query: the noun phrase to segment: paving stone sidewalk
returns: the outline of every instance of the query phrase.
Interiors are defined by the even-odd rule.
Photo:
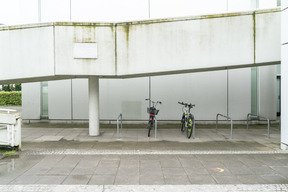
[[[87,129],[83,128],[35,128],[23,127],[22,132],[23,139],[22,152],[0,159],[0,191],[71,191],[75,190],[80,191],[170,191],[226,191],[288,191],[288,152],[279,150],[280,135],[277,127],[271,130],[271,139],[267,138],[265,129],[236,129],[233,135],[233,139],[229,139],[229,130],[221,129],[217,132],[211,129],[197,130],[196,139],[188,139],[177,129],[158,129],[157,138],[147,138],[145,129],[123,129],[119,139],[115,130],[109,129],[104,129],[100,137],[89,137]]]

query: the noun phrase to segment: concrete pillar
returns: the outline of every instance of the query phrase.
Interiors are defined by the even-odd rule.
[[[281,37],[281,70],[281,149],[286,150],[288,150],[288,98],[288,89],[287,91],[288,83],[288,0],[286,0],[282,1],[281,26],[281,32],[282,36]]]
[[[96,76],[90,76],[88,80],[89,80],[89,135],[92,136],[98,136],[100,132],[99,131],[99,120],[100,116],[99,105],[99,78]]]

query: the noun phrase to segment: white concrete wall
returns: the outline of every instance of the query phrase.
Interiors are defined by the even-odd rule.
[[[31,25],[30,28],[21,28],[21,26],[13,27],[4,27],[4,30],[0,31],[0,54],[1,62],[0,79],[2,80],[15,79],[36,78],[46,76],[54,76],[54,50],[53,31],[53,27],[48,25],[43,25],[41,28],[37,25]]]
[[[55,25],[55,75],[83,75],[110,76],[115,75],[115,39],[114,26],[111,24],[88,24],[82,23],[78,25],[69,23],[62,23]],[[97,52],[98,58],[74,58],[73,51],[73,43],[97,43]]]
[[[39,82],[35,82],[37,83],[28,83],[22,84],[22,118],[24,119],[28,119],[32,120],[37,119],[35,120],[40,119],[41,111],[41,83]]]
[[[89,114],[88,113],[89,106],[88,103],[88,79],[73,79],[72,82],[72,119],[80,120],[85,119],[87,119]]]
[[[259,69],[259,77],[260,83],[258,84],[259,94],[258,102],[259,104],[259,115],[273,119],[276,119],[277,109],[277,98],[276,85],[277,79],[276,66],[264,66],[260,68]]]
[[[100,119],[106,119],[115,120],[121,112],[123,114],[123,118],[126,119],[136,120],[143,119],[147,119],[147,110],[148,102],[144,100],[149,97],[149,81],[147,76],[142,78],[122,79],[100,79]]]
[[[70,78],[69,80],[49,81],[48,84],[48,113],[49,119],[58,119],[71,120],[72,118],[72,92],[71,87],[72,87]]]
[[[274,13],[269,13],[261,14],[256,14],[255,16],[256,30],[255,37],[256,35],[255,41],[256,45],[255,46],[255,62],[258,63],[273,61],[280,61],[281,59],[281,47],[279,46],[281,42],[281,14],[278,12]]]
[[[177,71],[199,71],[207,70],[239,66],[262,62],[280,61],[280,50],[279,46],[280,40],[280,12],[271,10],[268,12],[261,11],[232,14],[213,15],[173,19],[156,20],[118,24],[117,31],[117,75],[130,75],[150,73],[177,73]]]
[[[281,50],[281,98],[281,117],[282,115],[281,122],[281,148],[287,150],[288,148],[288,96],[288,88],[287,90],[288,84],[288,0],[282,0],[282,11],[281,26],[282,32],[281,41],[282,45]]]
[[[228,73],[228,116],[229,116],[233,119],[239,119],[244,120],[247,116],[247,114],[251,112],[251,70],[250,68],[247,68],[243,69],[239,69],[229,70]]]
[[[134,77],[163,74],[172,74],[185,72],[208,71],[221,69],[252,66],[255,62],[260,63],[275,61],[280,61],[280,14],[279,9],[272,9],[247,12],[177,18],[121,23],[77,23],[61,22],[34,24],[13,27],[9,26],[0,27],[0,57],[3,61],[3,69],[0,73],[0,82],[18,81],[20,82],[52,80],[61,79],[82,78],[91,75],[103,77]],[[73,43],[97,43],[97,58],[75,58],[73,51]]]
[[[159,120],[179,120],[182,107],[177,103],[180,101],[196,104],[196,107],[192,110],[197,120],[215,120],[217,112],[229,116],[235,120],[245,120],[248,113],[251,113],[251,68],[239,69],[206,72],[159,76],[151,77],[151,96],[152,100],[161,100],[163,104],[157,106],[160,110],[158,117]],[[115,120],[121,112],[125,120],[146,120],[148,116],[146,109],[149,104],[145,99],[149,97],[149,77],[139,77],[141,78],[118,79],[100,79],[100,116],[101,120]],[[73,79],[71,84],[71,80],[50,81],[48,86],[49,94],[49,119],[60,120],[88,120],[88,83],[87,79]],[[276,120],[276,66],[264,66],[259,68],[259,96],[258,100],[260,109],[259,114],[268,117],[272,120]],[[27,94],[25,90],[23,94],[23,101],[28,102],[32,102],[35,100],[34,96]],[[27,110],[28,106],[23,106],[25,117],[24,119],[33,119],[33,113]],[[29,89],[35,90],[41,87],[29,87]]]
[[[191,103],[197,105],[192,110],[197,120],[212,120],[216,119],[216,114],[218,113],[227,114],[227,103],[226,76],[226,71],[218,71],[214,72],[192,73],[189,74],[175,75],[152,77],[152,99],[163,101],[163,104],[159,108],[161,109],[159,113],[158,119],[163,120],[178,120],[181,118],[182,110],[182,106],[178,104],[178,101],[182,101],[186,103]]]

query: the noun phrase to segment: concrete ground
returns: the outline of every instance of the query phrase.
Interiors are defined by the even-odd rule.
[[[178,124],[172,125],[159,125],[156,139],[154,130],[151,137],[147,138],[147,129],[138,127],[138,125],[124,125],[117,138],[116,125],[111,128],[102,128],[100,137],[88,137],[88,128],[84,128],[79,125],[55,125],[45,124],[23,124],[22,129],[22,150],[13,155],[4,157],[0,161],[0,191],[111,191],[251,191],[288,191],[288,152],[280,150],[280,131],[278,125],[272,125],[270,129],[270,139],[267,138],[267,125],[251,125],[247,131],[245,125],[235,127],[233,131],[233,139],[230,139],[230,125],[220,125],[217,132],[215,125],[196,125],[196,139],[187,139],[184,134],[180,132]]]

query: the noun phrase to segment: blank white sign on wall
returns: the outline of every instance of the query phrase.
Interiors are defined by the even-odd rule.
[[[98,58],[97,49],[97,43],[74,43],[73,46],[73,57],[77,59],[94,59]]]

